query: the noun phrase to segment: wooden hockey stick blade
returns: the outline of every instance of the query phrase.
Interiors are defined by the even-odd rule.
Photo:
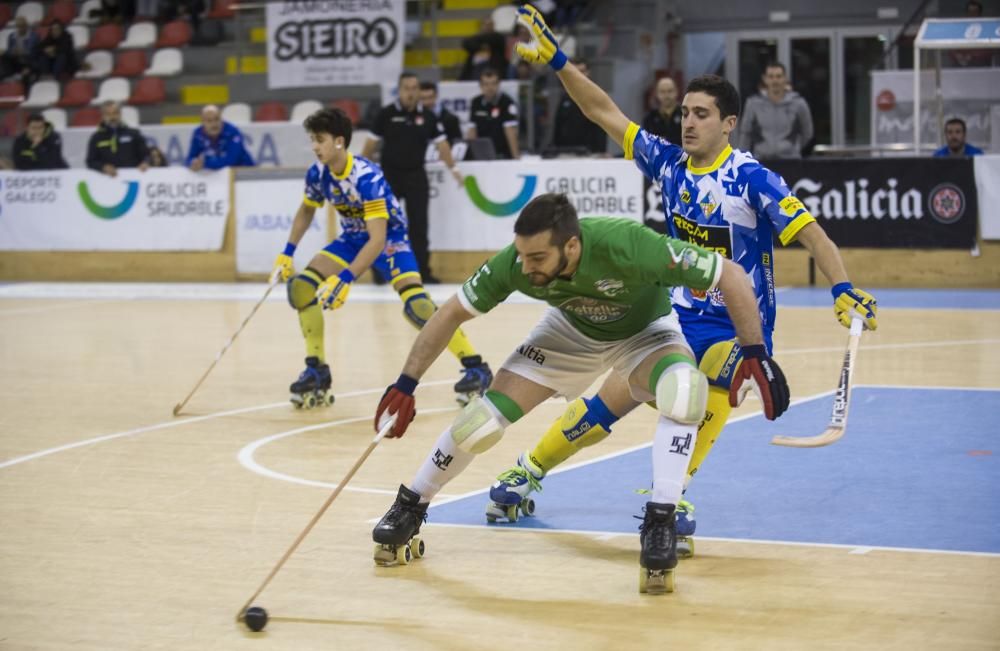
[[[773,436],[770,444],[782,446],[808,448],[821,447],[832,444],[840,439],[845,434],[845,427],[830,427],[820,434],[815,436],[807,437]]]

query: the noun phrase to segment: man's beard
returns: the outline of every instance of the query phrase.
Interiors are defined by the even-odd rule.
[[[563,250],[560,250],[560,261],[559,265],[553,274],[549,275],[539,272],[533,272],[529,274],[529,280],[533,286],[539,287],[546,286],[562,273],[568,265],[568,258]],[[540,281],[535,279],[542,279]]]

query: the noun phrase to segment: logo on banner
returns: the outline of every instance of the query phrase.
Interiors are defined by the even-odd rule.
[[[125,196],[119,203],[109,206],[102,205],[93,198],[85,181],[80,181],[77,187],[79,197],[86,208],[95,216],[102,219],[111,220],[120,218],[132,208],[138,196],[139,190],[139,181],[126,181],[127,189]]]
[[[951,224],[959,220],[964,214],[966,204],[964,194],[958,187],[950,183],[941,183],[930,192],[928,200],[928,207],[933,218],[937,221],[944,224]]]
[[[273,53],[278,60],[285,61],[296,59],[335,59],[351,57],[383,57],[394,49],[398,39],[398,28],[391,19],[380,17],[372,21],[356,18],[283,23],[277,30],[275,37],[276,47]]]
[[[523,175],[522,187],[516,196],[510,200],[502,203],[494,202],[483,195],[474,176],[470,175],[464,178],[464,185],[471,201],[482,212],[493,217],[505,217],[519,212],[533,196],[537,185],[537,175]]]

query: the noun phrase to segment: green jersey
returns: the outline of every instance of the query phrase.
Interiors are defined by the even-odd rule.
[[[714,290],[721,276],[723,261],[721,256],[692,244],[658,234],[635,221],[618,218],[587,218],[580,221],[582,250],[578,266],[571,279],[556,278],[544,286],[534,286],[522,269],[522,263],[512,243],[491,258],[463,285],[458,297],[465,308],[474,315],[486,313],[503,301],[515,290],[559,309],[582,334],[599,341],[614,341],[629,338],[658,318],[670,313],[670,287],[681,286],[703,291]]]

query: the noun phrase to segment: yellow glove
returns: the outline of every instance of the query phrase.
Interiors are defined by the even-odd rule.
[[[836,284],[831,290],[835,301],[834,306],[835,315],[842,325],[849,328],[851,324],[852,315],[856,314],[864,319],[866,329],[874,331],[877,327],[876,317],[877,305],[875,298],[865,291],[854,288],[850,282]]]
[[[317,288],[317,295],[318,301],[323,309],[335,310],[343,306],[347,299],[350,289],[351,284],[355,278],[353,274],[350,270],[345,268],[335,277],[328,278]]]
[[[283,253],[278,255],[274,263],[270,278],[272,282],[279,281],[287,281],[295,272],[293,259],[290,254]]]
[[[561,70],[569,60],[561,50],[555,37],[547,26],[541,13],[529,3],[518,8],[518,19],[529,31],[532,36],[531,43],[517,43],[515,47],[516,51],[524,60],[534,63],[547,63],[556,71]]]

